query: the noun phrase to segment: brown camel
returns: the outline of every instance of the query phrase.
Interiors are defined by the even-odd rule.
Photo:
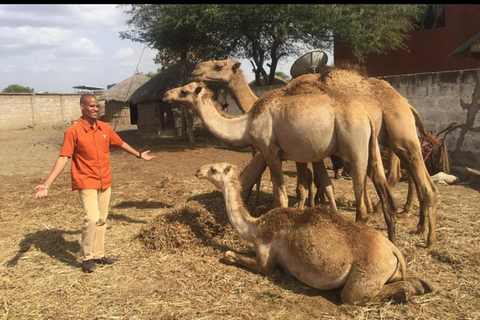
[[[228,264],[238,264],[255,272],[267,275],[272,273],[277,265],[282,267],[286,272],[305,284],[316,289],[327,290],[342,288],[340,296],[343,303],[360,305],[390,299],[408,300],[412,296],[433,292],[432,286],[418,277],[407,277],[406,262],[400,250],[377,230],[363,223],[356,223],[330,211],[330,207],[318,206],[302,210],[291,208],[275,208],[258,218],[252,217],[242,202],[239,190],[238,167],[228,163],[216,163],[203,166],[196,171],[196,178],[205,178],[223,193],[229,220],[235,231],[240,237],[253,244],[255,256],[253,257],[231,251],[225,251],[223,260]]]
[[[285,187],[282,169],[282,160],[290,160],[303,163],[319,161],[332,154],[340,155],[350,167],[350,171],[356,202],[356,219],[367,214],[363,194],[368,170],[382,203],[389,239],[395,243],[395,220],[396,206],[387,183],[382,162],[374,160],[368,161],[370,156],[380,160],[380,155],[374,125],[370,115],[362,106],[366,101],[353,99],[333,98],[321,92],[309,94],[285,95],[283,90],[274,90],[263,95],[246,114],[231,118],[222,117],[213,106],[212,93],[202,82],[193,82],[181,87],[175,88],[166,92],[163,101],[176,101],[194,109],[200,117],[208,130],[218,138],[231,146],[240,148],[252,146],[261,152],[270,170],[273,184],[274,195],[279,201],[281,207],[288,207],[288,199]]]
[[[319,74],[309,74],[298,77],[290,82],[285,88],[288,94],[321,91],[333,96],[342,96],[346,97],[354,95],[363,97],[374,102],[363,105],[374,119],[378,135],[379,143],[385,146],[389,146],[390,158],[389,182],[392,188],[400,178],[396,174],[400,159],[405,163],[410,176],[407,200],[402,213],[407,216],[411,208],[414,186],[415,186],[420,204],[420,218],[417,229],[417,233],[424,233],[426,226],[426,216],[429,221],[429,231],[427,241],[427,249],[433,249],[436,244],[436,200],[438,191],[430,177],[424,163],[416,131],[415,124],[419,127],[421,133],[430,140],[436,140],[433,136],[429,135],[425,130],[418,111],[387,82],[373,78],[366,78],[354,71],[328,67]],[[198,64],[192,74],[205,81],[220,82],[227,83],[231,95],[238,96],[236,100],[245,104],[252,100],[255,96],[248,86],[247,82],[240,69],[240,63],[233,60],[221,60],[217,61],[209,61]],[[369,213],[372,207],[367,193],[364,198]],[[250,181],[244,184],[247,188],[253,186]],[[361,220],[366,221],[368,216],[361,216]],[[327,177],[322,176],[322,180],[329,179],[328,174]],[[260,164],[256,164],[255,168],[261,168]],[[250,175],[255,178],[255,173]]]
[[[245,113],[249,111],[258,98],[251,89],[240,67],[240,63],[232,60],[217,60],[215,61],[208,61],[197,64],[192,74],[197,80],[215,84],[220,83],[226,84],[227,89],[239,108]],[[328,176],[323,160],[312,165],[315,178],[309,180],[308,164],[304,163],[296,162],[297,176],[297,185],[296,189],[297,197],[297,202],[296,207],[303,209],[308,195],[310,206],[321,203],[325,205],[325,199],[324,195],[326,195],[334,211],[337,211],[332,184]],[[242,172],[240,178],[242,182],[242,199],[245,201],[249,198],[253,184],[263,172],[256,172],[252,169],[259,168],[266,169],[266,165],[262,167],[261,163],[265,161],[262,155],[258,154],[246,168]],[[314,181],[317,188],[317,193],[313,196],[312,184]],[[371,204],[368,209],[371,210]]]

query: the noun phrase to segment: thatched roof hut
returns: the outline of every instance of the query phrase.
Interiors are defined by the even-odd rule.
[[[109,101],[113,100],[121,102],[129,102],[131,97],[136,90],[145,83],[151,79],[142,73],[136,73],[135,75],[124,80],[105,91],[100,95],[99,99],[102,100]]]
[[[178,87],[184,85],[181,82],[181,64],[175,64],[160,73],[138,88],[132,95],[129,101],[136,104],[151,101],[161,101],[165,92],[173,88]],[[186,65],[187,76],[190,76],[196,65],[195,63],[191,62]]]
[[[99,96],[99,100],[105,100],[105,114],[101,119],[110,123],[126,125],[135,124],[137,123],[137,108],[135,104],[131,104],[129,100],[135,91],[141,86],[151,79],[142,73],[136,73],[135,75],[124,80],[105,91]]]
[[[176,128],[182,128],[182,119],[181,110],[174,108],[168,103],[162,101],[165,92],[169,90],[183,85],[181,76],[182,68],[182,64],[175,64],[160,73],[139,87],[131,96],[130,102],[138,106],[138,131],[145,133],[152,133],[160,135],[169,134],[177,135]],[[186,77],[190,76],[196,65],[195,63],[191,62],[186,65]]]

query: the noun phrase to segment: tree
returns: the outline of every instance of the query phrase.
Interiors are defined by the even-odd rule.
[[[2,93],[33,93],[34,91],[34,89],[33,88],[25,87],[15,84],[11,85],[2,90]]]
[[[288,56],[297,55],[302,51],[317,49],[323,50],[332,47],[334,37],[345,46],[351,48],[355,56],[360,62],[364,62],[367,54],[385,52],[392,50],[405,49],[404,41],[425,10],[426,5],[358,4],[327,4],[323,5],[281,4],[242,5],[238,4],[208,5],[165,5],[144,4],[132,6],[131,11],[125,11],[133,16],[127,23],[132,28],[130,31],[121,33],[121,37],[145,43],[159,50],[157,62],[164,63],[186,59],[193,61],[227,58],[245,58],[251,61],[257,85],[262,77],[266,83],[272,84],[279,60]],[[268,74],[265,69],[265,65],[271,69]]]

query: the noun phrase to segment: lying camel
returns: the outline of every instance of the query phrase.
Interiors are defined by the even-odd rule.
[[[377,129],[379,143],[390,148],[390,171],[389,182],[392,188],[399,179],[396,168],[399,164],[399,157],[406,166],[410,176],[407,199],[402,213],[407,216],[411,208],[414,184],[420,204],[420,218],[417,229],[417,233],[424,233],[426,226],[426,216],[429,222],[429,231],[427,241],[427,249],[433,249],[436,244],[436,206],[438,190],[429,175],[424,163],[415,125],[419,127],[421,133],[429,139],[435,139],[425,131],[418,111],[412,106],[388,82],[374,78],[366,78],[354,71],[328,67],[320,73],[303,75],[292,80],[285,88],[287,94],[293,94],[320,91],[336,97],[342,97],[348,99],[353,96],[363,97],[369,102],[362,106],[372,115]],[[241,71],[239,62],[232,60],[202,61],[191,74],[204,81],[219,82],[226,83],[230,93],[236,102],[241,104],[243,109],[248,110],[248,105],[256,97],[250,89],[246,80]],[[250,172],[248,183],[242,179],[244,188],[251,188],[256,175]],[[260,163],[263,159],[253,159],[257,161],[252,164],[252,169],[262,168]],[[372,207],[367,193],[364,198],[369,213]],[[359,217],[363,221],[367,221],[367,215]],[[328,175],[322,175],[322,180],[329,179]]]
[[[197,64],[192,75],[196,80],[216,84],[221,83],[226,84],[227,89],[239,108],[245,113],[249,111],[258,98],[250,88],[238,62],[231,60],[219,60],[215,61],[208,61]],[[324,193],[336,213],[337,209],[333,189],[333,185],[330,180],[322,159],[319,163],[311,164],[314,171],[315,179],[309,179],[308,164],[304,163],[296,162],[297,176],[297,185],[296,189],[297,197],[297,202],[296,207],[303,209],[308,196],[310,206],[320,203],[325,204]],[[259,153],[246,168],[241,172],[242,190],[242,198],[245,202],[250,196],[253,185],[252,182],[257,181],[263,172],[257,172],[252,169],[259,168],[266,169],[266,165],[261,167],[261,162],[264,162],[263,156]],[[318,192],[313,197],[313,182],[315,182]],[[257,196],[259,185],[257,182]]]
[[[374,160],[369,162],[369,158],[381,159],[373,122],[367,111],[362,107],[363,101],[339,99],[333,99],[329,96],[320,92],[300,95],[284,95],[282,90],[274,90],[263,95],[247,113],[233,118],[224,118],[215,110],[211,91],[202,82],[193,82],[181,87],[171,89],[165,93],[163,100],[168,102],[177,101],[195,110],[202,120],[206,128],[214,135],[228,145],[239,148],[252,146],[261,152],[270,170],[275,198],[279,199],[280,207],[288,207],[288,200],[282,170],[282,160],[290,160],[303,163],[319,161],[332,154],[339,154],[350,166],[350,170],[356,202],[356,219],[366,214],[365,202],[363,198],[367,172],[370,174],[378,195],[382,203],[389,239],[395,243],[395,223],[396,205],[387,183],[382,162]]]
[[[205,178],[223,193],[229,220],[235,231],[240,237],[252,243],[255,253],[255,258],[231,251],[225,251],[224,260],[227,264],[236,264],[265,275],[271,274],[277,265],[297,279],[310,287],[322,290],[341,288],[341,299],[342,303],[363,305],[388,299],[407,299],[411,296],[433,292],[432,286],[420,278],[407,276],[405,259],[400,250],[377,230],[363,223],[356,223],[331,212],[327,206],[319,206],[302,210],[291,208],[275,208],[258,218],[252,217],[242,202],[239,190],[238,167],[228,163],[216,163],[203,166],[196,171],[196,177]]]

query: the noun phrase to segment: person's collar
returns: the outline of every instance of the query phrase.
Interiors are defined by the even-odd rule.
[[[94,129],[93,126],[88,123],[83,117],[80,117],[79,122],[81,124],[85,131],[87,131],[91,129],[93,130]],[[97,127],[100,131],[102,128],[100,122],[95,120],[96,124],[96,129]]]

